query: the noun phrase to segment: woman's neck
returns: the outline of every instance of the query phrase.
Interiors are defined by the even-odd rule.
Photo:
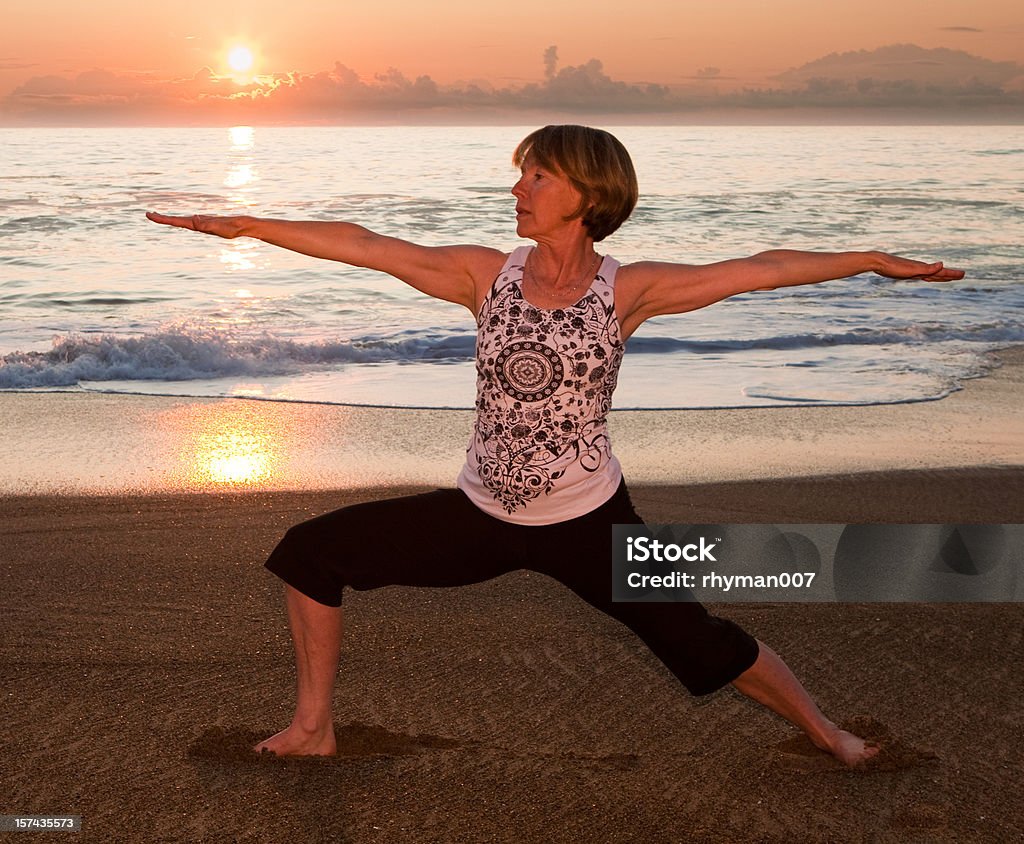
[[[578,286],[581,277],[596,270],[597,259],[593,240],[587,237],[563,243],[539,242],[529,255],[527,261],[530,274],[539,286],[555,294],[568,292]]]
[[[554,250],[541,244],[530,252],[525,263],[522,286],[524,297],[537,306],[547,308],[568,306],[578,301],[589,287],[600,265],[601,259],[594,249],[592,240],[588,240],[570,252]]]

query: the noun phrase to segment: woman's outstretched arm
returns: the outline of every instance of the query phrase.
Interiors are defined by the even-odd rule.
[[[627,335],[645,320],[658,315],[693,311],[740,293],[815,283],[851,276],[870,271],[889,278],[931,281],[949,281],[964,278],[964,271],[944,267],[941,262],[927,263],[876,251],[862,252],[822,253],[780,249],[763,252],[749,258],[730,260],[702,266],[655,262],[640,262],[623,267],[616,284],[620,315]]]
[[[378,234],[356,224],[343,222],[277,220],[248,216],[170,216],[148,211],[146,217],[153,222],[187,229],[224,238],[250,237],[303,254],[385,272],[431,296],[464,305],[475,313],[484,294],[501,266],[505,256],[499,251],[480,246],[458,246],[426,247],[396,238]]]

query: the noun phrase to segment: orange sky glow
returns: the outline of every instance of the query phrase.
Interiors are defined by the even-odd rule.
[[[898,72],[888,53],[867,69],[836,71],[852,87],[865,75],[891,82],[909,74],[924,86],[929,67],[942,63],[958,66],[946,82],[964,87],[973,78],[1008,93],[1024,92],[1024,7],[1016,0],[866,0],[826,3],[803,0],[731,0],[725,3],[637,0],[627,5],[599,0],[524,0],[508,8],[472,0],[440,0],[434,3],[386,0],[327,3],[317,0],[223,2],[215,4],[191,0],[160,4],[107,0],[84,5],[76,0],[5,0],[0,29],[0,123],[93,115],[100,120],[141,114],[176,122],[189,102],[208,101],[191,116],[196,120],[241,106],[226,99],[241,92],[245,109],[287,120],[309,113],[327,89],[351,103],[354,85],[409,85],[404,103],[426,95],[463,109],[470,100],[447,97],[449,87],[483,92],[473,102],[495,91],[545,84],[561,70],[587,67],[586,73],[566,74],[562,87],[614,83],[625,104],[624,86],[658,86],[702,97],[761,87],[806,84],[806,79],[780,81],[780,75],[830,55],[908,44],[946,54],[911,54]],[[253,68],[244,76],[229,67],[229,52],[238,45],[253,52]],[[486,105],[499,111],[508,101],[496,99]],[[276,85],[297,89],[270,94]],[[320,94],[311,80],[321,73]],[[418,88],[411,87],[419,77],[430,77]]]

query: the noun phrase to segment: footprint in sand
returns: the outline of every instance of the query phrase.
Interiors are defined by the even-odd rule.
[[[356,722],[345,725],[334,724],[338,753],[332,757],[278,757],[271,753],[256,754],[251,748],[273,730],[251,730],[235,727],[211,727],[189,745],[186,753],[193,758],[222,762],[332,764],[361,757],[370,758],[408,756],[431,750],[448,749],[461,746],[459,741],[431,735],[412,735],[391,732],[380,726],[371,726]]]
[[[878,753],[864,764],[851,769],[830,755],[816,748],[806,736],[801,734],[780,742],[776,747],[780,752],[778,762],[781,767],[804,772],[843,771],[855,773],[861,772],[865,773],[900,770],[937,763],[938,757],[933,751],[914,747],[891,733],[887,726],[876,719],[864,716],[857,716],[839,724],[841,728],[860,736],[880,748]]]
[[[462,741],[425,734],[412,735],[391,732],[382,727],[354,722],[346,725],[334,724],[338,751],[336,756],[279,757],[267,752],[257,754],[251,749],[270,731],[218,726],[210,727],[188,746],[187,755],[192,758],[223,763],[328,765],[349,764],[355,759],[368,759],[418,755],[425,752],[458,748],[474,748],[480,752],[511,758],[560,760],[571,766],[623,771],[635,768],[640,763],[637,754],[593,754],[536,750],[523,751],[499,746],[483,746],[477,741]]]

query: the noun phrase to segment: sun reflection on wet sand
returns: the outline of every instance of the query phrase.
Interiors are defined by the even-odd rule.
[[[332,490],[395,486],[450,486],[459,471],[472,424],[471,411],[400,410],[265,400],[122,395],[109,393],[38,393],[3,394],[0,413],[9,451],[0,463],[0,494],[109,494],[222,493],[295,490]],[[238,390],[259,395],[261,384],[239,381]]]
[[[269,477],[272,469],[271,456],[264,452],[260,439],[249,433],[228,431],[213,434],[200,439],[196,456],[197,473],[200,479],[208,478],[215,483],[240,484],[255,484]]]
[[[242,403],[189,404],[161,415],[160,422],[179,444],[177,465],[174,470],[178,486],[188,489],[255,489],[273,487],[289,455],[294,436],[279,414],[262,412],[262,408]]]

